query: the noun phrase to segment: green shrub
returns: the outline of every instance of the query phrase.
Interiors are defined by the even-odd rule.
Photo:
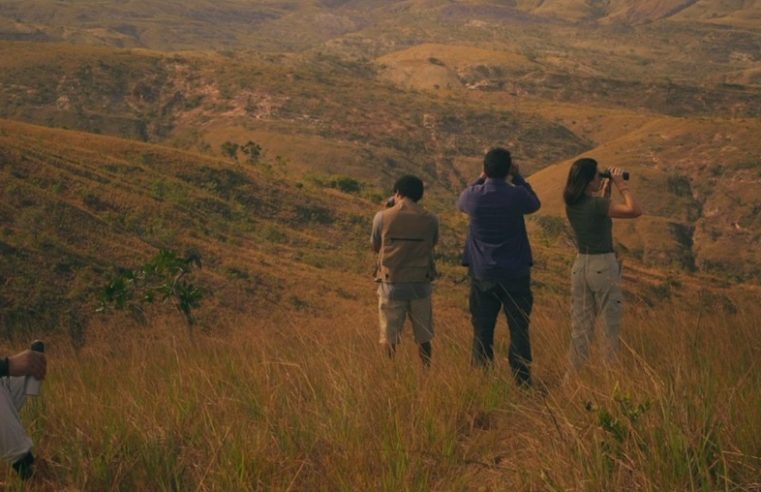
[[[199,307],[203,296],[201,290],[186,279],[194,267],[201,267],[200,255],[192,250],[183,257],[170,250],[162,250],[147,263],[136,269],[120,269],[101,291],[98,312],[105,312],[110,309],[129,310],[137,320],[145,321],[144,305],[158,300],[165,302],[171,301],[184,317],[190,328],[194,323],[193,310]]]

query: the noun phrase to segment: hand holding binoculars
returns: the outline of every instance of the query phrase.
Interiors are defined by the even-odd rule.
[[[601,171],[598,175],[602,178],[606,178],[611,179],[612,177],[611,169],[606,169],[608,170]],[[622,171],[622,179],[628,181],[630,176],[630,173],[626,171]]]

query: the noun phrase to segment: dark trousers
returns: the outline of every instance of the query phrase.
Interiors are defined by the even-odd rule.
[[[510,341],[508,359],[514,376],[517,382],[526,385],[531,385],[530,366],[532,359],[529,332],[529,323],[533,302],[533,298],[530,286],[530,275],[517,279],[494,281],[483,281],[471,278],[470,305],[471,316],[474,333],[472,356],[472,365],[477,366],[486,366],[493,361],[493,345],[495,326],[500,309],[504,309],[510,334]]]

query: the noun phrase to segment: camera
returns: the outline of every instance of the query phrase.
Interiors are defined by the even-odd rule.
[[[611,170],[607,169],[609,170],[601,171],[598,175],[602,178],[612,178]],[[629,180],[630,175],[629,172],[625,171],[621,174],[624,180]]]

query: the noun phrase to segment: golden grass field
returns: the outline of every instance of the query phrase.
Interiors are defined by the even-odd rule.
[[[275,307],[267,315],[218,319],[213,332],[188,334],[177,318],[160,318],[143,328],[115,317],[93,325],[88,345],[76,353],[64,338],[49,339],[49,373],[41,397],[29,403],[23,414],[43,464],[37,479],[26,488],[5,470],[0,475],[8,490],[642,490],[759,490],[761,486],[761,403],[758,330],[759,308],[748,302],[726,311],[708,299],[661,303],[654,309],[632,299],[626,313],[621,364],[605,368],[593,359],[578,380],[561,386],[569,334],[566,296],[538,287],[532,325],[536,386],[532,392],[516,389],[507,373],[504,319],[498,325],[496,366],[489,373],[469,368],[470,330],[465,305],[466,287],[446,282],[435,293],[436,336],[431,370],[422,371],[408,332],[395,361],[386,360],[377,346],[375,304],[372,285],[346,285],[357,292],[357,300],[335,303],[333,311],[305,313]]]
[[[25,300],[51,312],[60,308],[43,303],[52,293],[24,288],[72,289],[54,298],[88,309],[111,264],[131,264],[164,244],[193,245],[201,250],[206,263],[199,278],[207,292],[192,333],[170,308],[150,310],[146,326],[119,312],[104,317],[88,313],[85,345],[72,338],[63,320],[51,325],[21,321],[0,344],[2,354],[27,345],[27,337],[44,336],[48,342],[49,374],[42,397],[30,402],[23,413],[41,462],[37,479],[26,487],[5,467],[0,480],[11,490],[759,490],[761,446],[757,436],[761,418],[757,285],[732,283],[725,278],[647,267],[628,254],[624,279],[628,303],[621,365],[607,368],[593,361],[578,380],[562,386],[569,333],[567,272],[573,249],[553,214],[528,221],[536,256],[533,326],[536,390],[522,392],[513,386],[506,364],[506,330],[500,320],[497,366],[488,374],[469,368],[470,332],[464,271],[455,264],[466,222],[440,194],[423,201],[442,215],[441,278],[435,295],[437,332],[432,369],[423,372],[408,334],[395,362],[386,359],[377,345],[377,319],[367,239],[370,218],[379,205],[356,196],[314,186],[250,165],[119,139],[3,122],[1,136],[3,165],[5,298],[23,315]],[[541,196],[553,196],[549,170],[532,178]],[[97,259],[89,267],[65,273],[84,258]],[[331,247],[331,237],[341,237],[339,251]]]
[[[761,236],[759,1],[709,0],[407,0],[387,0],[116,2],[0,1],[0,355],[14,353],[37,337],[47,340],[49,372],[41,397],[29,401],[21,416],[35,442],[39,475],[22,484],[8,467],[0,467],[0,489],[15,491],[240,491],[761,491],[761,345],[759,341]],[[535,256],[533,334],[535,389],[519,390],[508,375],[506,327],[499,320],[495,368],[487,372],[471,369],[466,272],[458,263],[468,221],[453,207],[458,191],[480,172],[483,151],[491,145],[508,146],[544,205],[527,223]],[[567,273],[574,253],[560,197],[569,164],[582,155],[632,172],[631,187],[646,213],[640,220],[617,222],[613,234],[624,263],[625,323],[620,364],[605,367],[594,355],[578,379],[563,383],[569,334]],[[423,205],[441,217],[432,368],[423,370],[409,332],[393,362],[378,347],[375,284],[371,281],[370,222],[396,178],[407,173],[421,175],[427,187]],[[192,330],[168,303],[145,308],[144,324],[122,311],[96,312],[101,293],[116,271],[137,266],[164,249],[200,252],[204,266],[190,275],[204,293]],[[249,142],[261,146],[256,159],[238,147]]]

